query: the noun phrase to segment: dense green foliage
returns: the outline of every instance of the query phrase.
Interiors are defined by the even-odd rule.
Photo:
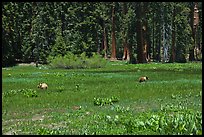
[[[16,66],[2,69],[2,134],[31,134],[42,135],[46,134],[51,135],[56,134],[77,135],[81,134],[90,135],[94,134],[107,135],[117,134],[118,135],[153,135],[187,135],[202,134],[202,63],[172,63],[162,64],[158,63],[142,64],[129,64],[119,61],[117,62],[108,62],[104,68],[76,69],[54,69],[46,65],[41,65],[37,68],[34,66]],[[41,82],[46,82],[49,86],[47,90],[42,90],[36,87]],[[139,76],[147,76],[151,79],[144,83],[138,83]]]
[[[95,53],[93,53],[92,57],[89,58],[87,57],[85,52],[79,55],[76,55],[70,52],[67,52],[64,56],[60,55],[54,57],[52,56],[48,57],[49,63],[50,61],[50,66],[54,68],[58,68],[73,69],[90,68],[98,68],[105,67],[107,60],[106,60],[99,55]]]
[[[36,90],[30,89],[22,89],[18,90],[11,90],[7,92],[4,92],[3,95],[5,97],[11,96],[19,94],[21,94],[27,97],[37,97],[38,96]]]
[[[8,66],[15,63],[17,61],[25,62],[38,61],[41,63],[47,63],[48,56],[52,55],[53,56],[64,55],[69,51],[77,55],[85,52],[89,58],[94,51],[104,55],[104,30],[106,31],[107,43],[107,54],[110,56],[112,38],[111,37],[111,30],[112,26],[111,21],[111,12],[113,3],[109,2],[29,2],[2,2],[2,60],[3,66]],[[188,60],[189,48],[192,49],[194,46],[191,22],[192,18],[192,10],[193,2],[141,2],[140,4],[144,9],[140,14],[142,15],[141,20],[143,20],[148,27],[146,35],[150,48],[148,49],[148,53],[153,60],[160,61],[164,60],[162,47],[168,49],[168,57],[171,53],[172,37],[172,32],[175,30],[176,62],[186,62],[186,57]],[[138,3],[136,2],[126,3],[127,11],[123,13],[123,2],[115,2],[115,25],[117,58],[122,58],[123,54],[123,41],[126,39],[128,43],[132,48],[132,56],[136,59],[138,49],[136,27],[136,22],[139,20],[136,15]],[[199,23],[196,35],[196,43],[202,46],[202,2],[198,3],[199,15]],[[172,12],[175,8],[176,13],[174,17]],[[203,58],[199,53],[199,59]]]
[[[119,101],[120,100],[116,97],[112,96],[111,98],[94,98],[94,105],[102,106],[108,104],[112,105],[114,103]]]

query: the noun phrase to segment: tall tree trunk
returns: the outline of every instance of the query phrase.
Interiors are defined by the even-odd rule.
[[[152,45],[153,59],[154,62],[155,58],[155,49],[154,51],[155,47],[155,43],[154,45],[155,42],[154,39],[155,41],[155,31],[154,33],[155,24],[154,26],[155,22],[154,11],[153,13],[153,19],[152,32]]]
[[[192,35],[194,42],[194,46],[189,49],[189,61],[193,61],[197,59],[196,52],[195,53],[197,45],[196,39],[198,37],[196,36],[197,28],[199,21],[198,7],[198,3],[196,2],[194,2],[191,8],[191,23]]]
[[[126,27],[124,26],[128,24],[122,24],[124,25],[123,32],[123,44],[124,50],[123,51],[123,55],[122,59],[125,60],[127,59],[127,30],[125,29]],[[125,2],[123,2],[123,12],[122,13],[125,18],[127,11],[127,6]]]
[[[151,41],[150,37],[148,23],[146,26],[146,36],[147,46],[146,50],[147,54],[147,58],[146,56],[148,62],[152,61],[151,60],[151,53],[150,55],[151,51]]]
[[[143,48],[143,57],[144,55],[143,59],[144,57],[144,62],[142,63],[146,63],[147,61],[148,56],[147,53],[148,46],[147,39],[146,40],[147,35],[146,32],[147,34],[146,29],[145,23],[142,28],[143,40],[143,45],[144,43]]]
[[[149,12],[148,9],[148,2],[144,2],[144,8],[143,15],[144,19],[143,32],[143,38],[144,36],[143,40],[144,39],[145,48],[144,49],[146,62],[147,60],[149,63],[150,59],[150,44],[149,29],[147,19],[147,13]]]
[[[155,51],[156,49],[156,61],[160,62],[161,60],[161,30],[160,25],[158,25],[157,30],[158,35],[157,40],[156,44],[157,43],[156,47]]]
[[[124,51],[123,49],[123,55],[122,59],[125,60],[127,59],[127,48],[126,37],[124,41],[123,42]]]
[[[172,21],[172,43],[171,56],[170,60],[171,62],[175,62],[175,40],[176,36],[175,38],[176,33],[175,28],[176,30],[175,25],[175,21],[174,23],[176,14],[175,7],[174,5],[173,13],[172,16],[173,14]]]
[[[116,45],[115,30],[115,2],[113,2],[112,13],[112,47],[111,51],[112,49],[111,54],[111,60],[116,60]]]
[[[129,62],[132,62],[132,49],[130,44],[128,44],[127,39],[126,37],[123,43],[124,49],[123,60],[125,60]]]
[[[107,37],[105,24],[104,22],[103,33],[103,39],[104,53],[104,58],[107,59],[108,58],[107,55]]]
[[[166,31],[165,27],[167,26],[163,25],[163,62],[168,62],[168,46],[166,41],[167,37],[166,35]]]
[[[194,52],[196,60],[198,60],[198,43],[197,39],[198,35],[197,37],[197,32],[199,21],[198,4],[199,3],[195,2],[194,7],[194,19],[193,28],[195,33],[194,36],[195,34],[194,39],[194,48],[195,46],[194,50],[195,54]]]
[[[175,32],[176,34],[175,30],[173,30],[172,31],[172,49],[171,53],[172,51],[171,55],[171,59],[172,57],[171,62],[175,62],[175,34],[176,36]],[[174,28],[175,29],[175,25]]]
[[[136,26],[137,38],[137,62],[140,63],[146,63],[145,55],[146,55],[144,51],[146,50],[144,44],[143,36],[143,32],[142,28],[143,29],[141,13],[142,13],[142,9],[141,5],[142,6],[141,2],[139,2],[136,7],[137,9],[136,8],[136,13],[137,19],[136,24],[137,28]]]
[[[123,35],[123,48],[124,46],[123,58],[121,59],[126,60],[129,62],[130,62],[131,58],[131,47],[128,43],[127,41],[128,31],[128,26],[127,29],[124,28],[123,32],[124,30]],[[126,16],[127,14],[127,9],[128,11],[127,7],[127,3],[125,2],[123,2],[123,15]],[[128,24],[123,24],[126,25]]]
[[[99,43],[98,39],[98,35],[97,28],[95,32],[96,34],[96,41],[97,53],[100,54],[101,49],[101,45]]]
[[[133,62],[132,49],[131,45],[128,43],[127,44],[127,61],[131,63]]]

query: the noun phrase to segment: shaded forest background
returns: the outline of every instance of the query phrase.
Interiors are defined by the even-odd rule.
[[[202,61],[202,2],[2,2],[2,66],[10,66],[20,62],[36,62],[46,64],[49,56],[55,57],[59,55],[64,56],[69,52],[76,55],[85,53],[87,57],[91,57],[93,53],[97,53],[110,60],[125,60],[130,63],[165,62],[175,62]]]

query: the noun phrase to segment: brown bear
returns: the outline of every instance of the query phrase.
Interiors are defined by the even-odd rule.
[[[41,89],[47,89],[48,87],[49,86],[45,83],[40,83],[37,87]]]
[[[150,79],[146,76],[142,77],[140,77],[139,80],[139,82],[146,82],[144,81],[148,80]]]

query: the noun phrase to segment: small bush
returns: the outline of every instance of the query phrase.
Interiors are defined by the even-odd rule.
[[[113,96],[110,98],[94,98],[94,105],[101,106],[108,104],[111,105],[114,103],[119,101],[119,99],[117,97]]]
[[[60,130],[54,129],[56,130],[44,128],[43,127],[37,130],[37,132],[38,135],[59,135],[60,134]]]
[[[27,89],[23,91],[23,95],[27,97],[37,97],[38,96],[36,91],[32,89]]]
[[[87,59],[86,61],[86,65],[88,65],[87,69],[88,68],[100,68],[104,66],[105,66],[107,61],[104,59],[99,55],[95,53],[94,53],[92,57]]]
[[[124,124],[128,134],[138,134],[142,133],[149,132],[156,134],[160,134],[169,135],[171,134],[176,135],[201,135],[202,133],[202,113],[200,112],[195,112],[186,108],[184,109],[180,109],[176,108],[177,110],[178,111],[170,110],[166,111],[168,108],[158,113],[144,113],[136,118],[127,118],[125,122],[121,122]]]
[[[3,96],[6,97],[14,96],[14,95],[18,94],[19,91],[17,90],[11,90],[7,92],[3,92]]]
[[[12,96],[19,94],[22,94],[27,97],[37,97],[38,96],[36,91],[32,89],[21,89],[17,90],[11,90],[7,92],[3,93],[4,98],[5,97]]]
[[[78,55],[78,56],[70,52],[69,52],[64,56],[59,55],[55,57],[49,56],[48,59],[49,62],[51,67],[56,68],[74,69],[89,68],[100,68],[105,66],[107,62],[106,60],[99,55],[95,53],[94,52],[92,57],[87,57],[85,53],[83,53],[80,55]]]
[[[58,86],[56,90],[57,92],[61,92],[65,90],[65,87],[63,86]]]

